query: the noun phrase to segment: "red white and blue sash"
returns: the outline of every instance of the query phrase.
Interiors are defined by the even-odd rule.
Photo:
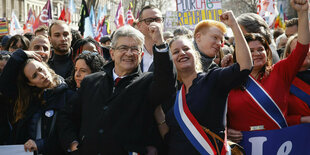
[[[290,88],[290,92],[298,98],[307,104],[310,109],[310,86],[306,83],[300,79],[296,77],[293,82]]]
[[[279,128],[283,128],[288,126],[285,118],[283,114],[278,106],[275,102],[270,96],[264,89],[253,77],[249,75],[249,77],[247,81],[246,90],[247,92],[256,104],[261,107],[261,108],[270,118]]]
[[[186,103],[185,93],[184,84],[181,89],[177,94],[176,99],[174,106],[174,114],[177,121],[179,125],[183,132],[191,143],[201,155],[214,155],[216,154],[216,150],[209,139],[205,132],[204,132],[202,128],[195,118],[191,113]]]
[[[132,155],[140,155],[140,153],[134,152],[130,152],[127,154]]]

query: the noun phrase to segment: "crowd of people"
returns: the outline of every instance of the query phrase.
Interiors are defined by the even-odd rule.
[[[310,91],[310,59],[309,44],[310,38],[308,12],[308,0],[290,0],[292,8],[296,9],[298,17],[287,21],[286,30],[271,30],[263,19],[258,14],[248,13],[235,17],[232,11],[226,11],[220,15],[221,22],[213,20],[204,20],[199,22],[193,31],[181,26],[172,32],[164,32],[163,23],[164,19],[160,10],[152,5],[145,6],[139,13],[139,17],[133,26],[126,25],[118,29],[110,36],[103,36],[98,43],[92,38],[83,38],[79,32],[70,28],[65,21],[56,20],[49,27],[41,26],[33,34],[29,33],[23,35],[5,36],[1,37],[0,66],[0,145],[23,144],[25,150],[39,154],[145,154],[149,155],[164,154],[222,154],[231,150],[228,141],[233,141],[240,154],[244,153],[242,147],[237,144],[243,139],[242,131],[274,130],[303,123],[310,123],[310,103],[295,89]],[[233,31],[233,37],[226,37],[227,27]]]

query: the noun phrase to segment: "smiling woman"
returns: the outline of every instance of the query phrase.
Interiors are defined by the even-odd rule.
[[[232,12],[226,12],[222,14],[221,18],[224,23],[231,26],[235,36],[236,42],[236,52],[238,59],[238,64],[235,64],[229,67],[213,69],[206,73],[203,74],[198,51],[194,47],[193,42],[184,36],[179,36],[171,40],[169,45],[173,61],[176,67],[179,81],[182,86],[181,90],[175,95],[175,99],[162,107],[167,116],[165,116],[167,124],[170,129],[166,137],[165,135],[168,145],[168,154],[220,154],[227,151],[224,143],[222,139],[225,139],[225,131],[226,99],[230,90],[239,84],[245,81],[250,72],[252,59],[251,58],[249,49],[242,34],[239,26],[236,21]],[[204,149],[200,149],[200,144],[204,145]],[[208,132],[204,134],[203,130]],[[195,126],[190,123],[194,122]],[[221,41],[218,38],[218,43]],[[205,130],[202,128],[208,128]]]
[[[12,129],[5,134],[10,135],[6,143],[9,144],[24,144],[25,151],[37,151],[41,154],[64,154],[64,152],[59,145],[55,127],[55,122],[57,113],[66,103],[72,93],[67,90],[67,86],[63,79],[59,76],[51,69],[48,66],[45,62],[42,62],[43,58],[41,55],[45,51],[39,51],[35,52],[31,51],[24,51],[19,49],[15,52],[12,55],[4,69],[0,79],[0,95],[1,93],[12,100],[14,104],[6,112],[7,118],[6,122],[10,124]]]
[[[228,138],[236,142],[240,142],[242,139],[242,131],[269,130],[280,129],[292,125],[310,122],[309,117],[291,117],[287,115],[289,103],[288,99],[291,85],[300,68],[301,68],[309,50],[309,42],[310,38],[308,20],[308,0],[291,0],[292,7],[297,11],[298,17],[298,33],[297,44],[292,53],[287,58],[282,60],[271,66],[271,51],[266,40],[262,35],[256,34],[250,34],[245,37],[249,45],[254,63],[253,69],[245,84],[238,88],[231,90],[228,97],[228,106],[227,111],[228,123]]]

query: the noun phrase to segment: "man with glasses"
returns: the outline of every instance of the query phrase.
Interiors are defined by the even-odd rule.
[[[139,16],[139,20],[137,24],[138,30],[145,36],[145,40],[143,49],[144,53],[143,58],[141,64],[141,68],[143,72],[154,71],[153,64],[152,66],[153,60],[153,48],[154,42],[152,39],[150,31],[150,24],[154,22],[159,23],[161,31],[163,30],[163,21],[164,19],[160,10],[154,6],[153,5],[149,5],[147,6],[146,6],[140,11]]]
[[[142,51],[144,40],[143,34],[131,26],[124,26],[118,29],[113,36],[110,53],[113,60],[103,67],[103,71],[95,73],[85,77],[82,82],[77,94],[62,112],[58,115],[57,125],[63,146],[72,151],[77,150],[79,154],[129,154],[134,152],[144,154],[156,154],[156,151],[152,152],[157,143],[153,141],[155,133],[152,133],[152,126],[154,121],[153,114],[155,107],[168,99],[176,91],[176,73],[170,56],[168,50],[168,45],[164,43],[161,26],[160,23],[152,23],[149,25],[150,35],[153,40],[154,60],[155,69],[154,73],[142,73],[139,65],[143,55]]]

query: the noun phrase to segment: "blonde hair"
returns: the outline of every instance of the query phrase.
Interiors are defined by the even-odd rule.
[[[171,47],[174,41],[175,42],[177,40],[186,40],[189,44],[190,42],[190,48],[192,49],[194,58],[195,70],[198,73],[203,71],[202,66],[201,60],[201,56],[199,52],[195,49],[193,42],[186,36],[177,36],[173,38],[169,41],[169,45],[170,49]],[[179,76],[178,75],[178,80],[181,81]]]
[[[287,57],[291,54],[291,50],[292,50],[290,46],[293,41],[293,40],[297,39],[298,35],[296,34],[294,35],[289,37],[287,42],[286,45],[285,50],[284,50],[282,59],[286,58]]]
[[[215,27],[219,29],[224,33],[228,32],[227,31],[225,24],[224,24],[221,22],[213,20],[204,20],[200,22],[196,25],[194,32],[194,36],[197,36],[195,35],[199,32],[205,33],[207,29],[211,27]]]

